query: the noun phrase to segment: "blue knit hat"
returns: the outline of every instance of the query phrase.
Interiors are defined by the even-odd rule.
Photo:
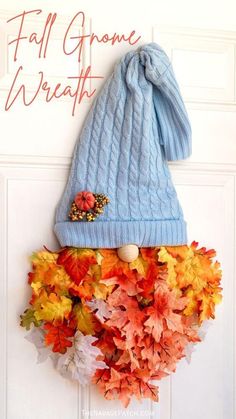
[[[191,128],[187,114],[171,64],[165,52],[156,43],[150,43],[126,54],[119,62],[94,101],[86,120],[75,148],[70,175],[64,192],[56,212],[55,232],[62,246],[69,246],[95,248],[117,248],[127,244],[135,244],[139,247],[166,245],[180,245],[187,244],[186,224],[168,168],[167,160],[177,160],[187,158],[191,153]]]

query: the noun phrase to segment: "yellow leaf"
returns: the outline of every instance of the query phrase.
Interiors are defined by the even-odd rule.
[[[97,251],[95,251],[97,263],[99,265],[101,265],[103,257],[99,251],[98,249]]]
[[[31,285],[32,289],[33,289],[35,294],[38,295],[39,295],[39,293],[43,286],[41,282],[32,282]]]
[[[58,257],[58,253],[55,253],[47,251],[41,251],[33,253],[30,259],[31,261],[35,266],[41,264],[45,265],[45,263],[54,263],[56,262]]]
[[[168,271],[167,283],[171,288],[175,288],[177,284],[175,267],[177,264],[177,260],[171,256],[168,252],[165,247],[161,247],[158,253],[158,260],[163,263],[167,263]]]
[[[76,304],[73,310],[77,325],[77,327],[82,333],[87,334],[93,334],[94,332],[94,320],[93,315],[87,306],[83,305],[81,303],[77,304]]]
[[[65,271],[64,267],[56,265],[52,265],[45,274],[43,280],[44,284],[53,287],[53,289],[57,294],[58,295],[63,295],[68,294],[68,290],[72,283],[70,276]]]
[[[187,298],[188,296],[189,301],[186,307],[183,312],[183,314],[187,316],[191,316],[193,314],[197,311],[197,302],[195,298],[195,294],[194,294],[193,290],[189,290],[185,295]]]
[[[56,294],[52,293],[48,296],[44,297],[43,301],[39,302],[38,301],[37,307],[35,311],[35,318],[38,320],[44,320],[49,322],[53,322],[55,320],[63,321],[64,318],[68,318],[69,314],[71,311],[72,305],[72,301],[68,298],[64,296],[58,297]]]
[[[129,264],[129,268],[132,270],[136,269],[138,273],[144,277],[146,276],[148,264],[140,255],[137,259],[130,263]]]
[[[93,289],[93,291],[92,293],[94,297],[99,299],[101,298],[105,300],[107,297],[112,291],[114,287],[113,285],[108,286],[100,282],[101,278],[101,266],[97,265],[91,265],[89,271],[93,279],[91,282],[91,285]]]
[[[199,258],[201,257],[195,256],[190,254],[184,261],[178,264],[176,270],[178,274],[178,286],[181,288],[185,288],[191,286],[193,290],[197,293],[201,292],[207,284],[206,266],[204,266],[204,261]]]

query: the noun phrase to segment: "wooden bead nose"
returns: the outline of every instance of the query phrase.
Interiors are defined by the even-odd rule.
[[[130,245],[127,245],[120,247],[117,251],[119,257],[122,261],[130,263],[131,262],[137,259],[137,258],[139,254],[139,250],[138,246],[133,244],[128,244]]]

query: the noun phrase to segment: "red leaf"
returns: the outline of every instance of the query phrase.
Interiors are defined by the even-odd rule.
[[[90,265],[97,263],[96,258],[95,252],[90,249],[83,249],[68,247],[60,253],[57,262],[59,265],[63,265],[67,273],[78,286],[87,273]]]
[[[52,347],[53,352],[58,352],[62,354],[66,353],[67,347],[72,347],[72,343],[68,338],[68,337],[72,337],[74,335],[75,331],[64,324],[59,325],[55,326],[50,323],[46,323],[43,328],[48,331],[45,336],[45,343],[47,346],[53,344],[53,349]]]

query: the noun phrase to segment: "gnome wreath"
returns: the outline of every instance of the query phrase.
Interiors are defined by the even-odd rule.
[[[220,264],[215,260],[216,252],[200,246],[195,242],[187,244],[186,225],[166,161],[183,159],[191,155],[191,128],[185,107],[168,57],[158,45],[151,43],[126,54],[116,66],[114,71],[97,97],[89,113],[76,146],[69,179],[62,198],[57,208],[55,229],[61,248],[55,252],[45,248],[31,255],[32,270],[29,274],[29,283],[32,289],[31,305],[21,316],[21,325],[30,331],[26,338],[37,347],[39,363],[50,357],[60,374],[84,385],[95,382],[107,400],[119,398],[126,407],[133,395],[138,399],[149,398],[158,402],[158,387],[156,382],[175,371],[177,362],[185,356],[189,360],[194,346],[203,339],[205,326],[210,318],[214,319],[215,307],[221,300],[221,275]]]

